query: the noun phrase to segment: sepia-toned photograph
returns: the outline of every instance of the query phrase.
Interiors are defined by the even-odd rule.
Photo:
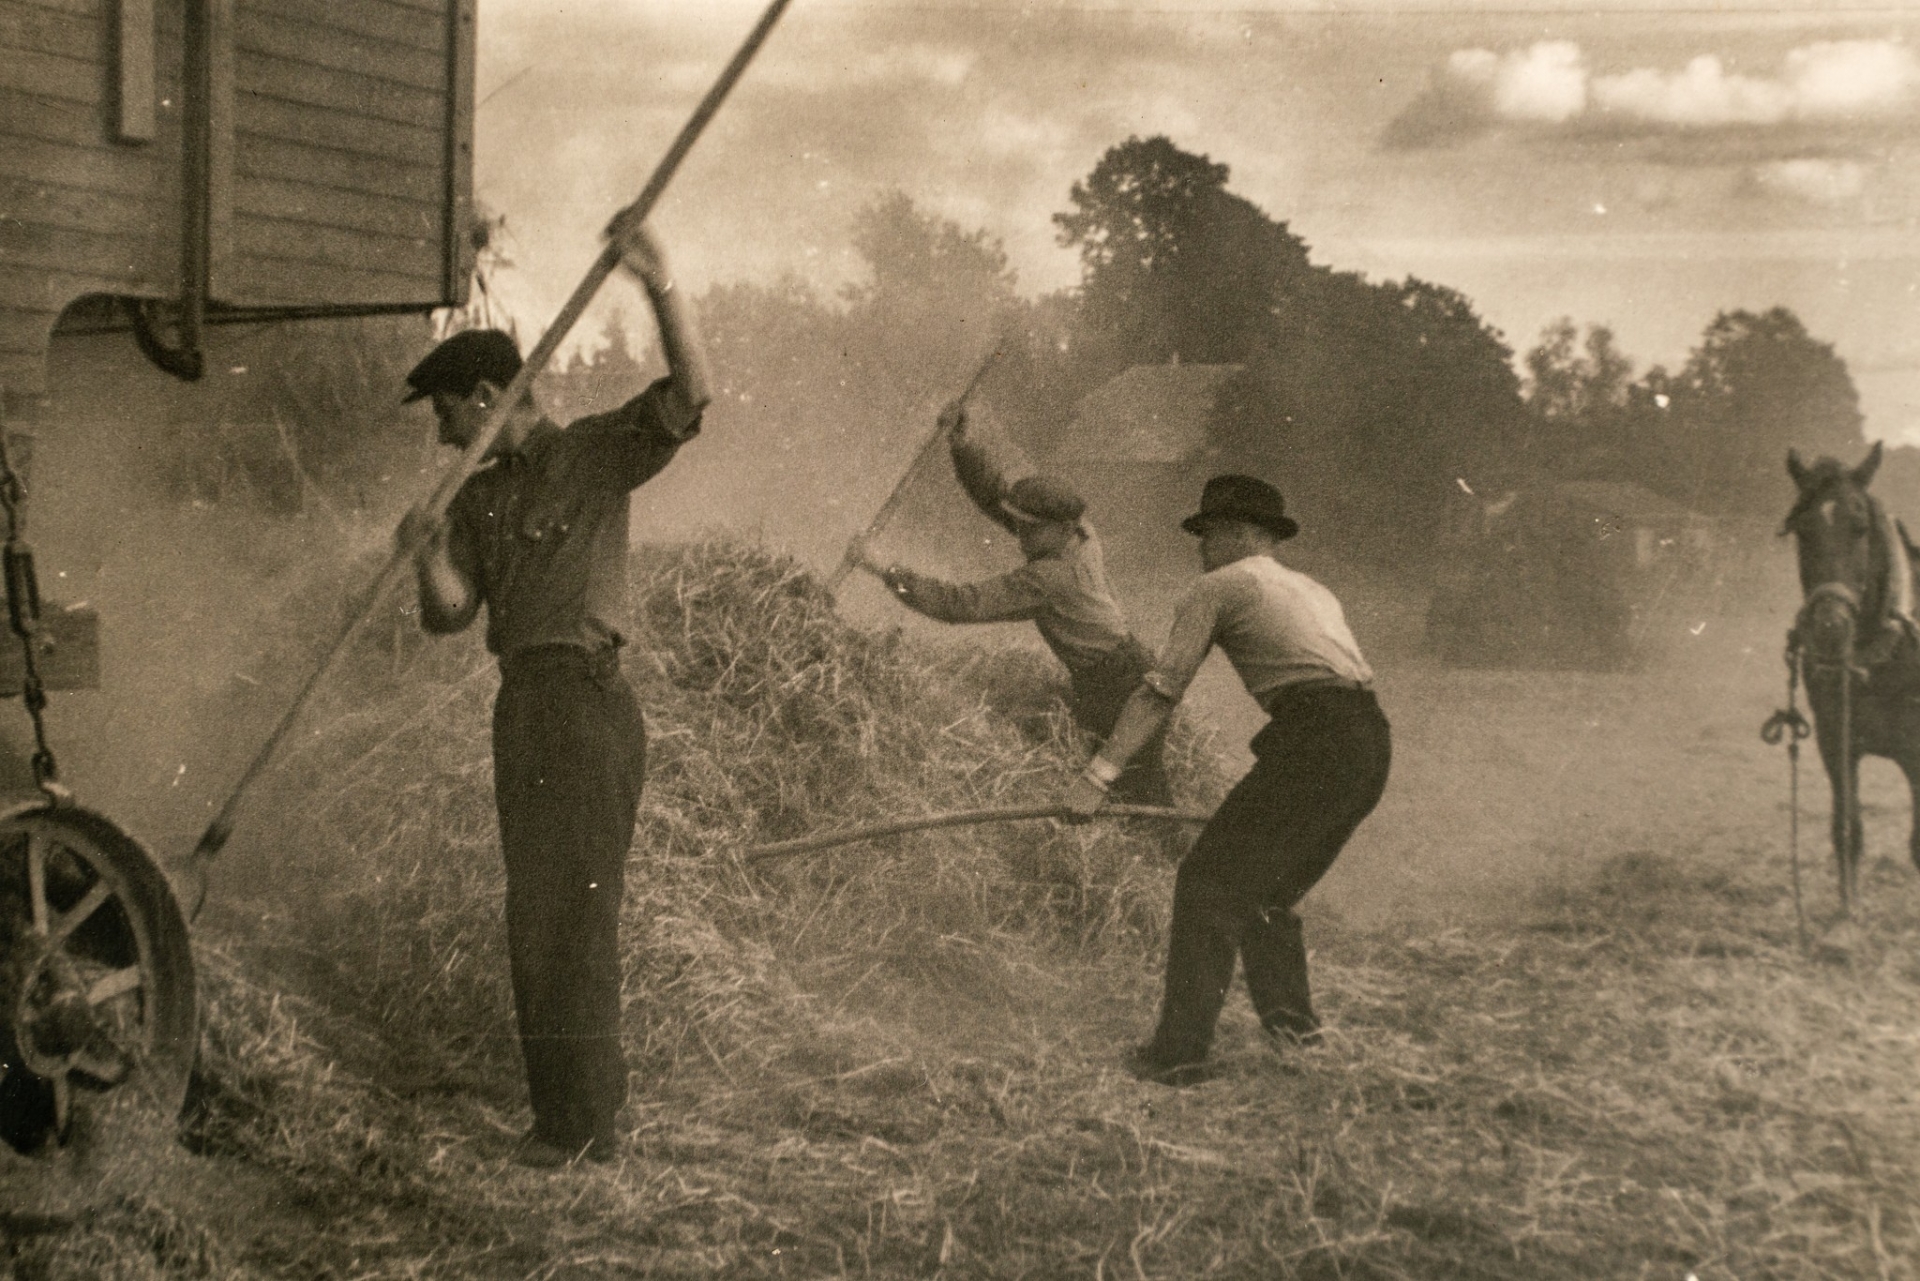
[[[1920,1281],[1920,7],[1887,0],[0,0],[0,1281],[566,1281],[643,1277],[1413,1281]]]

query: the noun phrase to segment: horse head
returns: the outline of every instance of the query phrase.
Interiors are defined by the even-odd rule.
[[[1853,664],[1855,647],[1868,629],[1876,629],[1888,608],[1892,555],[1882,509],[1866,490],[1880,463],[1883,447],[1876,441],[1864,461],[1851,469],[1826,456],[1809,465],[1790,449],[1786,464],[1799,493],[1779,532],[1795,537],[1804,600],[1793,631],[1811,662],[1829,665]]]

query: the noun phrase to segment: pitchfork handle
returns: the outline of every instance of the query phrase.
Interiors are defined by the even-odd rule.
[[[908,481],[918,473],[926,458],[931,455],[945,434],[945,423],[936,420],[935,427],[917,451],[881,507],[856,540],[850,542],[842,560],[826,581],[828,592],[836,591],[855,566],[854,545],[871,539],[888,523],[906,492]],[[964,407],[989,369],[1001,353],[996,349],[990,353],[976,370],[953,404]]]
[[[449,469],[422,509],[431,520],[418,522],[421,534],[399,547],[349,618],[329,650],[244,773],[190,855],[188,868],[200,880],[196,897],[204,902],[204,866],[227,844],[239,803],[265,768],[323,680],[338,666],[348,642],[411,565],[425,532],[441,519],[461,486],[481,466],[509,417],[602,285],[622,260],[618,243],[608,242],[498,400],[458,462]],[[615,216],[612,225],[645,218],[708,123],[750,63],[790,0],[773,0],[669,148],[635,202]]]

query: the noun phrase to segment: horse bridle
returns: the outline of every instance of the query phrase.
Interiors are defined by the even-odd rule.
[[[1808,592],[1788,634],[1788,660],[1790,664],[1798,657],[1809,667],[1844,667],[1860,674],[1866,670],[1854,661],[1854,649],[1857,637],[1859,614],[1862,602],[1860,591],[1838,580],[1820,583]],[[1831,598],[1843,607],[1846,621],[1844,643],[1841,651],[1846,657],[1839,662],[1818,660],[1805,640],[1805,630],[1815,609]]]

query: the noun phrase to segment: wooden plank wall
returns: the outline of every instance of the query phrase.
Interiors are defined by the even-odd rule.
[[[446,294],[446,253],[450,227],[448,125],[452,111],[450,0],[237,0],[234,23],[231,242],[214,290],[222,301],[253,304],[441,302]]]
[[[0,386],[29,395],[43,391],[45,347],[57,315],[72,299],[92,292],[158,296],[176,293],[179,261],[181,5],[177,0],[157,5],[154,46],[156,111],[153,140],[135,145],[120,143],[114,29],[117,0],[0,0]]]
[[[436,306],[464,300],[471,259],[466,241],[471,159],[473,0],[220,0],[216,21],[211,271],[214,302],[252,306]],[[154,15],[152,140],[127,142],[115,29],[125,0],[0,0],[0,385],[20,394],[43,390],[45,345],[61,309],[86,293],[176,298],[180,293],[183,33],[186,0],[145,0],[128,11]]]

